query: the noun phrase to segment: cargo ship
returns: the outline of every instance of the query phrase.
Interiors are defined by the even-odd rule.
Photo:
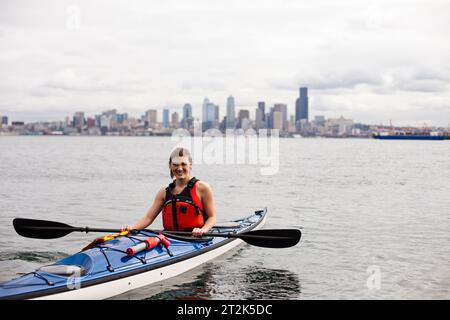
[[[378,132],[373,134],[373,139],[390,140],[433,140],[437,141],[444,140],[450,140],[450,135],[440,132],[413,132],[398,131],[394,132]]]

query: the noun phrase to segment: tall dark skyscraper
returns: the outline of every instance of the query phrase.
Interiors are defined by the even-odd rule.
[[[295,119],[296,123],[305,118],[308,122],[308,89],[305,87],[301,87],[300,90],[300,97],[296,99],[296,104]]]
[[[184,119],[188,120],[186,119],[192,118],[192,108],[191,104],[188,103],[183,106],[183,119]]]
[[[169,113],[170,113],[169,109],[165,108],[163,111],[163,128],[169,128],[170,124],[169,119]]]
[[[183,110],[181,123],[181,127],[184,128],[188,129],[192,127],[193,121],[192,112],[192,108],[191,104],[187,103],[183,106]]]
[[[261,110],[262,116],[262,121],[265,121],[265,102],[261,101],[262,102],[258,102],[258,109]]]
[[[229,96],[227,99],[227,103],[226,120],[226,128],[229,129],[234,129],[236,125],[235,108],[235,101],[233,96]]]

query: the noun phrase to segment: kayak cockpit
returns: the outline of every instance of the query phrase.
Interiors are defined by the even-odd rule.
[[[66,277],[75,276],[82,276],[86,275],[87,271],[83,266],[74,265],[54,264],[53,265],[49,265],[41,267],[36,271],[39,272],[43,272],[47,273]]]
[[[92,269],[93,265],[92,259],[89,255],[82,252],[78,253],[60,260],[54,264],[43,266],[36,270],[36,272],[41,272],[60,276],[69,277],[73,276],[78,277],[84,276],[89,273]]]

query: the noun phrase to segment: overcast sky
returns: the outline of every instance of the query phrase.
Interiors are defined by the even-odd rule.
[[[391,119],[394,125],[450,125],[450,0],[371,1],[351,0],[345,1],[233,0],[135,1],[34,1],[0,0],[0,114],[8,115],[12,121],[61,120],[77,111],[85,111],[88,116],[113,108],[137,117],[150,108],[180,110],[184,103],[191,103],[198,115],[204,96],[221,106],[221,117],[225,114],[226,98],[231,94],[235,97],[237,108],[248,108],[253,113],[258,101],[265,101],[269,107],[276,103],[287,103],[289,114],[293,114],[299,86],[309,87],[310,118],[319,115],[351,118],[358,122],[387,124]]]

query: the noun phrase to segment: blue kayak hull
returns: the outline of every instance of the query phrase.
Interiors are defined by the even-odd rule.
[[[103,243],[85,251],[81,251],[58,261],[51,265],[9,281],[0,283],[0,299],[105,299],[144,286],[167,279],[187,271],[228,251],[240,244],[242,240],[234,238],[214,237],[203,239],[197,239],[178,237],[169,237],[171,257],[163,247],[158,246],[149,251],[144,251],[132,256],[126,255],[126,249],[139,243],[143,240],[156,234],[149,231],[142,231],[130,236],[123,236]],[[214,227],[211,231],[217,233],[239,233],[258,229],[264,224],[267,210],[257,211],[250,216],[233,222],[233,226]],[[60,271],[68,269],[72,274],[62,275]]]

